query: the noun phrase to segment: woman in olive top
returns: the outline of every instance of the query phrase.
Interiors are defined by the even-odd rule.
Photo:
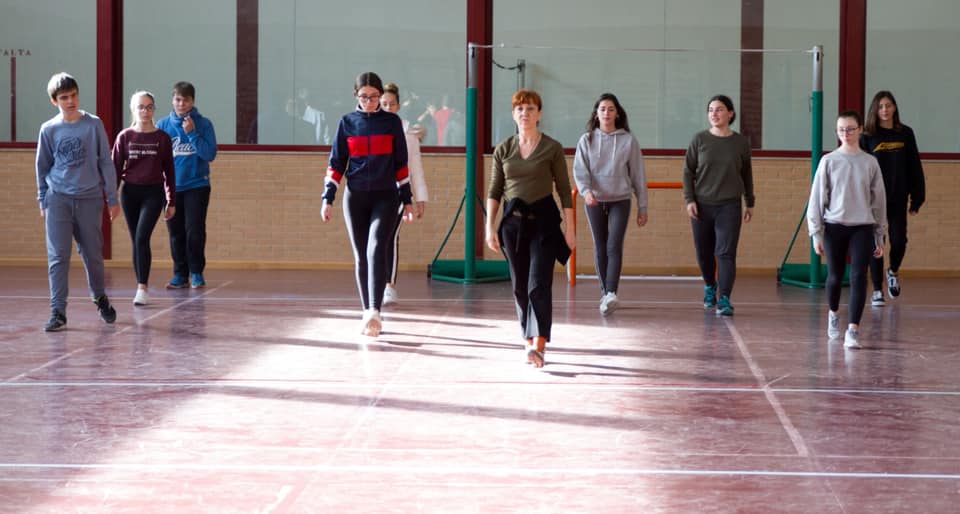
[[[690,218],[697,260],[705,283],[703,304],[705,308],[715,308],[718,315],[732,316],[734,311],[730,299],[736,273],[736,254],[742,221],[749,222],[752,218],[754,202],[750,144],[744,136],[732,130],[731,125],[736,116],[732,100],[724,95],[715,95],[708,103],[707,111],[710,128],[695,135],[686,152],[682,184],[687,213]],[[742,211],[741,196],[747,208]]]
[[[502,141],[494,150],[491,178],[487,198],[486,243],[494,252],[503,249],[508,261],[517,311],[525,344],[527,362],[538,368],[543,367],[545,346],[550,339],[552,320],[552,286],[555,260],[564,264],[575,244],[574,224],[563,220],[572,220],[573,213],[570,183],[561,144],[541,132],[538,127],[542,106],[540,95],[532,90],[521,89],[514,93],[512,100],[512,114],[519,133]],[[502,198],[505,202],[502,218],[498,229],[496,219]],[[553,196],[554,188],[559,196],[563,211],[562,217]]]

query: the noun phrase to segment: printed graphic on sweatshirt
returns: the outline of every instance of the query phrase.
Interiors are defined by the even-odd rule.
[[[173,154],[175,157],[179,156],[183,156],[192,155],[196,153],[196,148],[188,141],[181,142],[180,136],[172,138],[173,148]]]
[[[58,142],[55,154],[55,161],[60,168],[67,169],[81,167],[86,158],[86,151],[83,145],[81,138],[75,137],[64,137]]]
[[[900,150],[905,146],[904,142],[894,141],[896,142],[882,142],[876,145],[873,149],[874,153],[878,152],[893,151]]]
[[[159,155],[159,143],[134,143],[132,142],[128,144],[128,159],[131,161],[146,157],[153,157]]]

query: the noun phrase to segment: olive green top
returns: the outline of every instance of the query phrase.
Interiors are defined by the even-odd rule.
[[[506,202],[518,197],[528,204],[552,194],[555,186],[563,208],[572,208],[571,188],[565,159],[561,144],[543,133],[541,139],[534,151],[525,159],[520,156],[519,145],[519,138],[516,134],[499,143],[493,152],[493,162],[487,198],[499,201],[503,198]]]

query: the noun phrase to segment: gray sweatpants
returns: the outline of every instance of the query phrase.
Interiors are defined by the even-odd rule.
[[[102,198],[82,199],[61,195],[49,190],[45,196],[46,209],[45,216],[46,241],[48,261],[48,273],[51,301],[51,308],[65,313],[68,294],[68,279],[73,239],[76,240],[79,252],[85,267],[87,280],[91,295],[95,298],[105,293],[104,261],[102,251],[102,241],[101,222],[104,202]]]

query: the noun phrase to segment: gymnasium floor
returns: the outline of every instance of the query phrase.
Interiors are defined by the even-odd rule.
[[[401,303],[385,312],[384,334],[376,341],[359,336],[359,304],[351,271],[208,270],[206,290],[153,291],[151,306],[133,308],[132,270],[108,267],[108,290],[119,312],[116,325],[104,325],[87,299],[82,268],[73,267],[67,331],[49,334],[40,330],[49,314],[45,267],[0,267],[0,513],[405,513],[426,512],[461,513],[957,513],[960,500],[960,279],[905,278],[902,297],[883,308],[866,307],[859,352],[826,340],[824,292],[777,285],[773,277],[740,276],[734,295],[736,317],[722,320],[700,306],[701,284],[692,280],[625,280],[621,287],[622,309],[606,319],[598,315],[596,282],[583,278],[572,289],[557,275],[554,336],[541,372],[524,364],[508,282],[467,286],[428,280],[422,272],[401,275]],[[168,275],[157,269],[154,280],[158,286]]]

